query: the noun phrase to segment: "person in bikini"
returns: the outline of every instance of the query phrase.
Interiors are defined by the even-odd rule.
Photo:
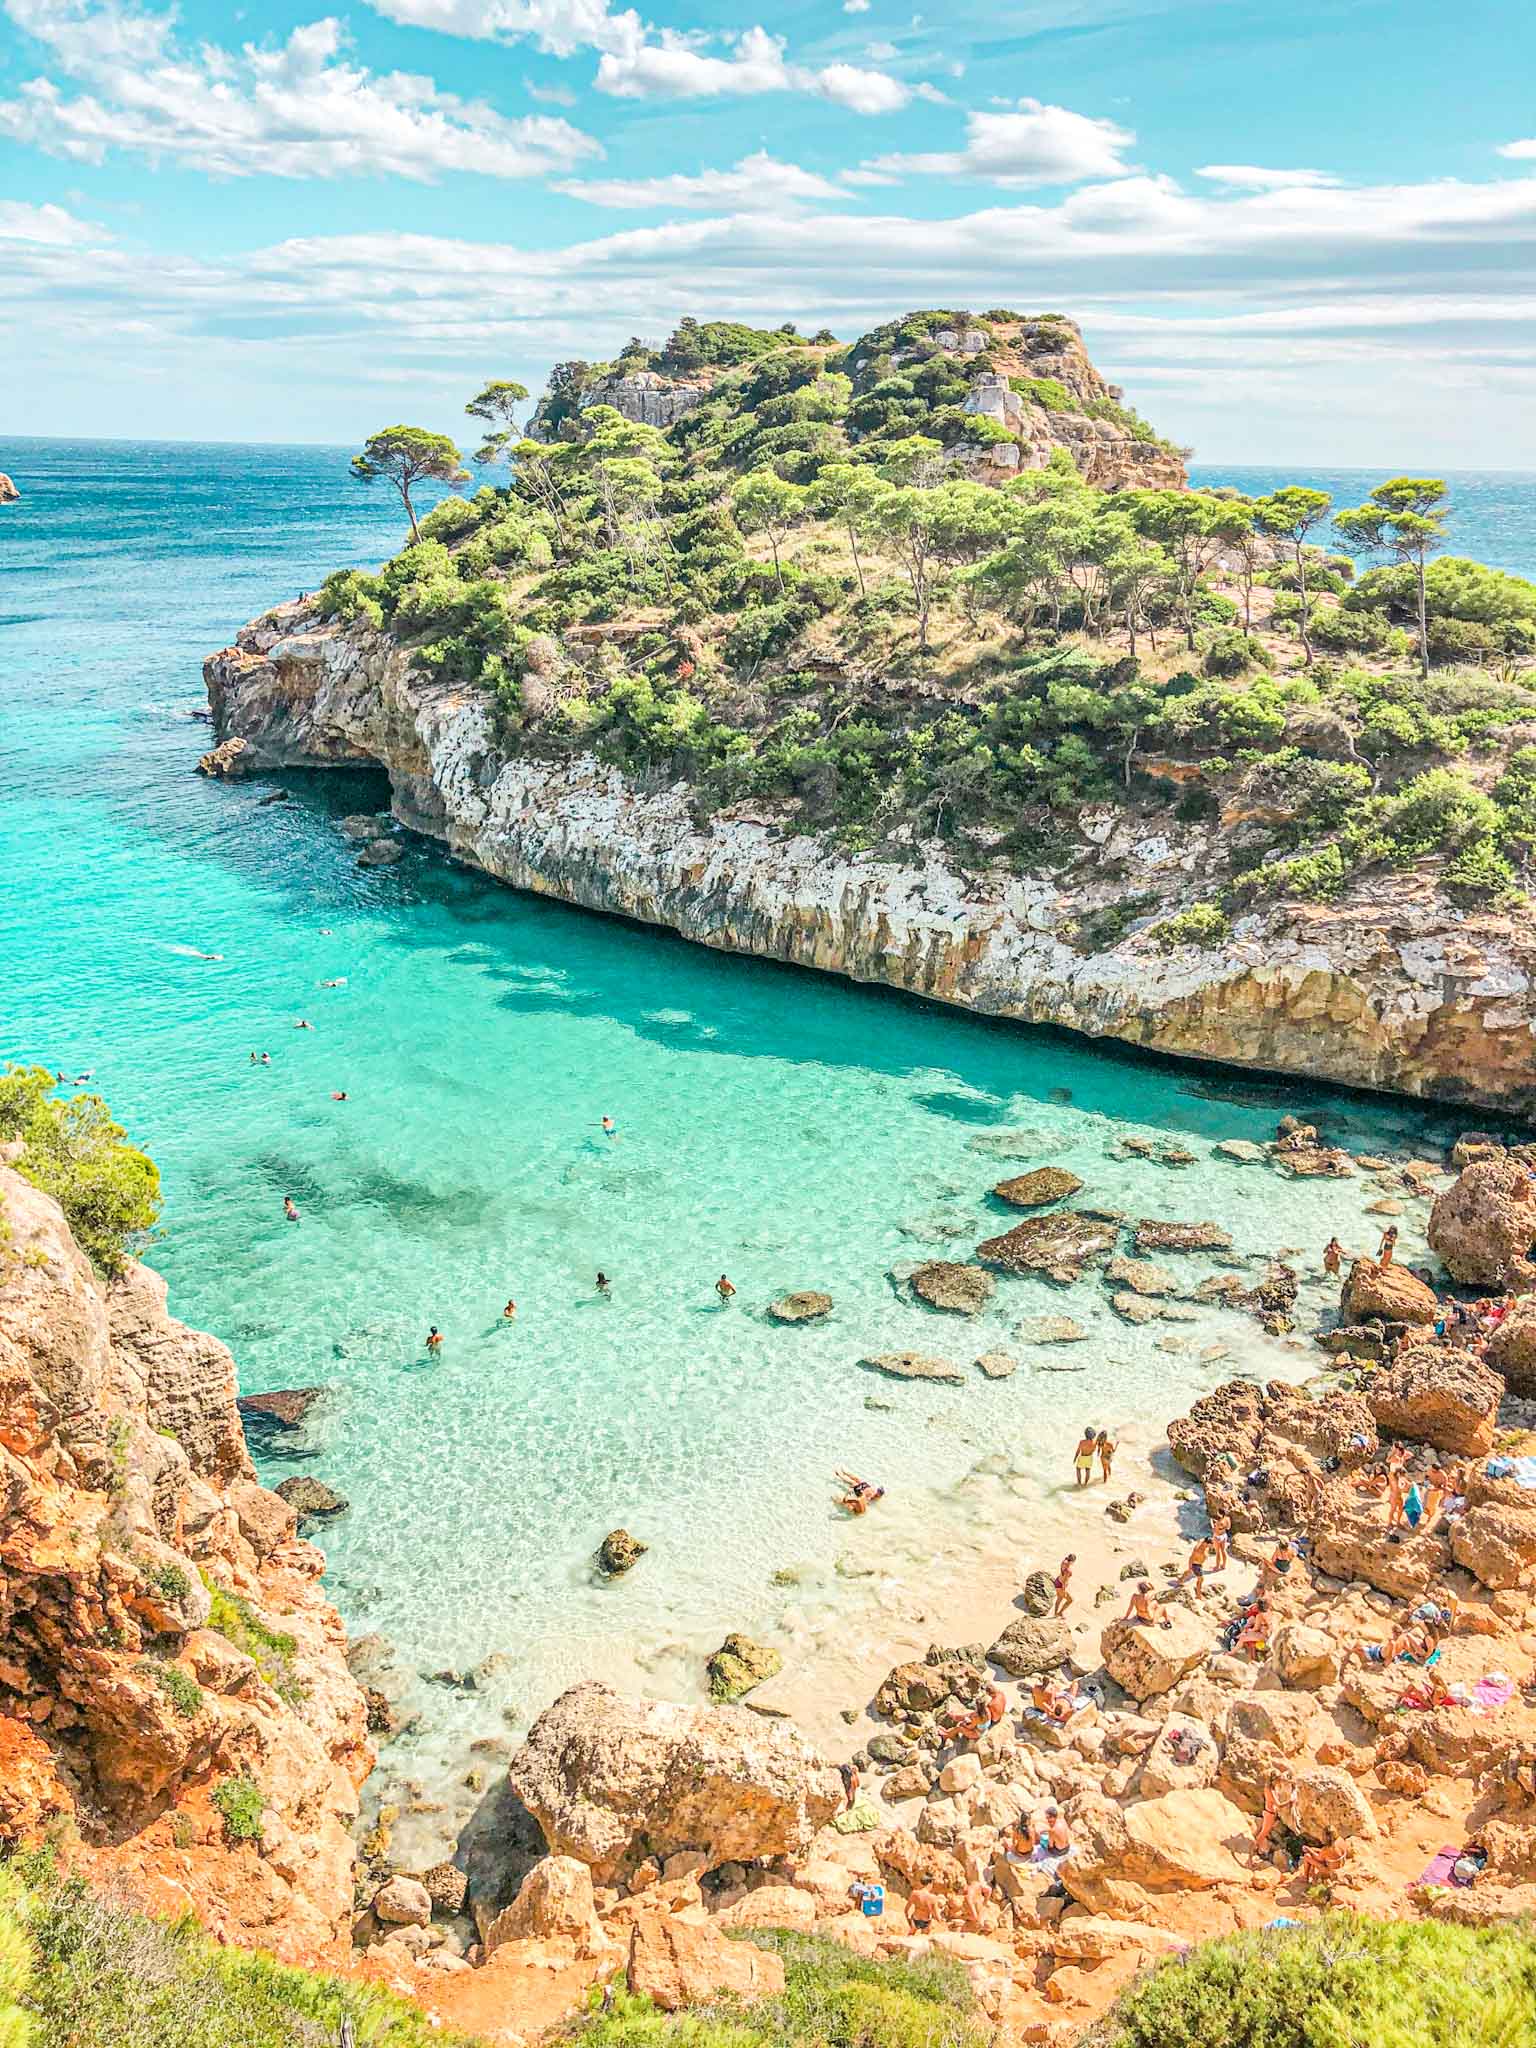
[[[1075,1561],[1075,1554],[1068,1554],[1062,1559],[1053,1583],[1055,1596],[1053,1610],[1053,1618],[1061,1618],[1072,1604],[1072,1596],[1070,1592],[1070,1581]]]
[[[1122,1622],[1139,1623],[1143,1625],[1171,1628],[1172,1624],[1161,1605],[1155,1597],[1151,1581],[1144,1578],[1138,1581],[1125,1614],[1120,1618]]]
[[[1100,1468],[1102,1484],[1110,1481],[1113,1462],[1118,1446],[1111,1438],[1107,1430],[1100,1430],[1097,1435],[1097,1456]]]
[[[1285,1817],[1294,1787],[1294,1777],[1288,1767],[1280,1766],[1269,1775],[1265,1784],[1263,1810],[1256,1829],[1252,1847],[1254,1860],[1267,1854],[1273,1829]]]
[[[1231,1521],[1229,1516],[1217,1516],[1211,1520],[1211,1536],[1212,1554],[1210,1568],[1213,1572],[1225,1571],[1229,1561],[1229,1541],[1231,1529]]]
[[[1331,1276],[1337,1276],[1340,1272],[1344,1249],[1335,1234],[1329,1240],[1323,1251],[1322,1260],[1325,1273]]]

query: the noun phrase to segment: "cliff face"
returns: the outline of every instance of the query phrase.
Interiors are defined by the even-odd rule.
[[[396,817],[501,881],[564,901],[660,924],[702,944],[845,974],[991,1014],[1056,1025],[1169,1053],[1529,1113],[1536,1112],[1536,945],[1514,919],[1457,912],[1416,875],[1394,875],[1334,906],[1278,904],[1238,920],[1222,945],[1160,952],[1143,928],[1206,893],[1225,856],[1220,823],[1160,828],[1108,810],[1083,814],[1084,853],[1057,873],[960,872],[934,847],[912,847],[905,862],[845,855],[748,807],[697,824],[684,785],[642,789],[588,755],[557,761],[504,755],[478,693],[425,678],[389,637],[338,629],[289,606],[267,615],[204,666],[218,736],[246,740],[254,766],[312,766],[376,761],[390,772]],[[1085,948],[1093,914],[1135,893],[1141,930],[1099,951]]]
[[[255,1481],[235,1411],[235,1369],[227,1349],[167,1315],[163,1281],[139,1265],[108,1286],[81,1253],[57,1204],[0,1164],[0,1844],[31,1843],[62,1831],[70,1859],[94,1876],[122,1878],[152,1911],[195,1911],[216,1934],[308,1959],[334,1940],[351,1910],[351,1822],[371,1759],[362,1696],[346,1670],[344,1633],[320,1586],[322,1554],[296,1537],[294,1511]],[[240,1791],[249,1826],[226,1823]]]

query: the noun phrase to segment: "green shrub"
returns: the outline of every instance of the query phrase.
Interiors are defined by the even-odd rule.
[[[177,1921],[154,1921],[91,1891],[79,1880],[61,1880],[39,1859],[27,1856],[0,1868],[0,2048],[332,2048],[349,2020],[359,2048],[475,2048],[467,2038],[436,2026],[419,2006],[366,1981],[339,1979],[278,1964],[268,1957],[221,1946],[204,1934],[191,1914]],[[29,2031],[15,2031],[18,2007],[30,2022]]]
[[[210,1795],[210,1801],[222,1817],[226,1839],[232,1844],[246,1841],[261,1842],[264,1830],[265,1800],[258,1783],[247,1771],[219,1781]]]
[[[347,622],[362,621],[376,630],[382,628],[385,619],[380,578],[355,569],[336,572],[326,578],[316,595],[316,604],[323,616]]]
[[[1219,678],[1232,678],[1245,674],[1254,669],[1271,670],[1274,662],[1262,641],[1234,627],[1225,627],[1212,631],[1205,643],[1203,665],[1206,675]]]
[[[1536,2001],[1536,1946],[1523,1926],[1471,1929],[1430,1922],[1380,1922],[1339,1912],[1290,1929],[1244,1932],[1209,1942],[1135,1979],[1095,2035],[1104,2048],[1527,2048]]]
[[[193,1719],[202,1711],[204,1696],[201,1689],[190,1675],[177,1666],[157,1659],[144,1659],[139,1666],[140,1672],[153,1680],[167,1696],[176,1712],[183,1718]]]
[[[1196,904],[1150,927],[1146,936],[1164,953],[1170,953],[1180,947],[1187,946],[1209,949],[1223,944],[1230,933],[1229,921],[1217,903],[1205,902]]]
[[[78,1243],[100,1270],[109,1277],[121,1271],[132,1249],[151,1230],[160,1210],[159,1174],[150,1158],[124,1141],[124,1129],[112,1121],[102,1097],[86,1093],[61,1101],[53,1097],[54,1077],[45,1068],[0,1067],[0,1142],[20,1141],[23,1148],[15,1164],[22,1176],[58,1202]]]
[[[1059,379],[1045,377],[1039,378],[1013,376],[1009,378],[1010,387],[1018,395],[1050,412],[1062,412],[1074,409],[1075,400]]]
[[[224,1635],[234,1646],[252,1658],[262,1679],[290,1705],[299,1705],[308,1695],[308,1688],[297,1675],[292,1664],[297,1647],[295,1636],[272,1628],[243,1596],[218,1588],[205,1580],[212,1600],[207,1626]]]

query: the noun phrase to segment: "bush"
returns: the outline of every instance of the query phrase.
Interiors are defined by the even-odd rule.
[[[193,1719],[200,1713],[204,1704],[204,1694],[193,1678],[179,1667],[156,1659],[145,1659],[138,1668],[143,1675],[152,1679],[166,1695],[175,1710],[182,1718]]]
[[[252,1658],[262,1679],[289,1705],[298,1706],[308,1695],[308,1688],[295,1672],[292,1661],[298,1645],[293,1635],[273,1629],[242,1596],[208,1584],[212,1602],[207,1626],[222,1634],[237,1648]]]
[[[1212,901],[1194,905],[1150,927],[1146,935],[1163,953],[1170,953],[1181,947],[1214,948],[1225,942],[1230,932],[1229,922],[1219,905]]]
[[[336,572],[326,578],[316,595],[316,604],[323,616],[347,622],[363,621],[375,630],[382,629],[385,617],[381,596],[382,586],[379,578],[356,569]]]
[[[223,1817],[225,1838],[232,1844],[247,1841],[260,1842],[263,1838],[265,1801],[259,1785],[247,1771],[220,1781],[210,1795],[210,1802]]]
[[[204,1934],[191,1914],[172,1922],[152,1920],[92,1892],[80,1880],[59,1880],[45,1858],[27,1856],[0,1868],[0,2048],[148,2048],[330,2048],[350,2020],[359,2048],[475,2048],[467,2038],[440,2028],[415,2004],[374,1985],[282,1966],[268,1957],[221,1946]],[[27,2035],[13,2031],[18,2006],[31,2022]]]
[[[1523,1927],[1470,1929],[1430,1922],[1379,1922],[1346,1914],[1330,1914],[1295,1929],[1244,1932],[1204,1944],[1137,1979],[1108,2015],[1097,2036],[1103,2048],[1525,2048],[1536,2004],[1536,1947]]]
[[[1261,640],[1238,629],[1221,627],[1211,633],[1205,644],[1203,667],[1208,677],[1233,678],[1247,673],[1253,669],[1271,670],[1273,666],[1272,658]]]
[[[20,1141],[23,1148],[15,1164],[22,1176],[58,1202],[77,1242],[101,1272],[109,1277],[121,1271],[132,1249],[154,1225],[160,1209],[159,1173],[147,1155],[124,1142],[125,1131],[111,1119],[104,1100],[85,1093],[62,1101],[53,1097],[54,1078],[46,1069],[12,1066],[0,1069],[0,1142]]]

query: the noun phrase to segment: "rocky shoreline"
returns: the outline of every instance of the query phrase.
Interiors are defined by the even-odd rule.
[[[994,1016],[1055,1025],[1168,1054],[1527,1114],[1536,1112],[1536,949],[1518,917],[1456,909],[1423,875],[1385,874],[1342,905],[1270,902],[1239,918],[1221,944],[1160,950],[1151,928],[1205,894],[1239,818],[1182,824],[1169,812],[1158,828],[1107,808],[1082,814],[1083,852],[1061,871],[959,870],[937,846],[911,846],[878,856],[843,854],[764,807],[743,806],[699,822],[685,784],[640,785],[588,754],[555,758],[504,750],[479,691],[430,679],[393,637],[326,621],[299,602],[268,612],[204,665],[218,745],[204,760],[209,774],[376,765],[389,772],[394,818],[497,880],[569,903],[662,926],[700,944],[850,976]],[[1138,911],[1123,937],[1095,948],[1084,936],[1132,887]]]

